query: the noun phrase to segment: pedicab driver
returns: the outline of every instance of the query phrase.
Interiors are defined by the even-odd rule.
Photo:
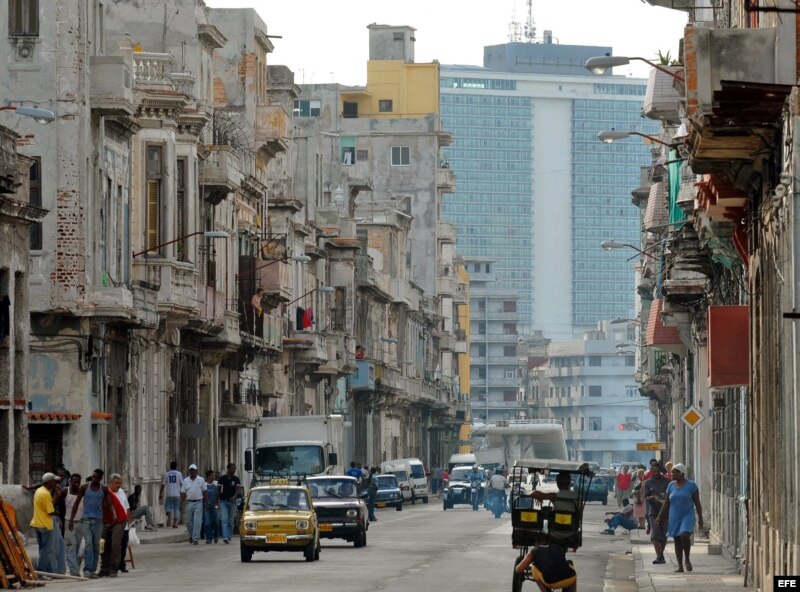
[[[516,573],[522,574],[532,564],[531,572],[533,580],[538,586],[541,592],[550,592],[559,588],[564,592],[577,592],[577,575],[571,561],[566,560],[564,547],[549,543],[548,536],[544,533],[539,533],[535,547],[527,553],[515,568]]]

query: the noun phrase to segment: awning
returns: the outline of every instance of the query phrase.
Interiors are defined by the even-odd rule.
[[[29,423],[48,424],[62,424],[71,423],[77,421],[81,418],[81,414],[59,411],[52,411],[34,412],[28,412],[28,419]]]
[[[12,400],[6,399],[0,399],[0,409],[7,410],[13,409],[17,410],[21,410],[25,409],[27,405],[25,400],[21,399],[16,399]]]
[[[108,424],[113,417],[111,413],[99,412],[92,412],[91,417],[92,423],[97,424]]]
[[[750,380],[749,365],[750,342],[749,337],[749,306],[708,306],[708,337],[707,341],[708,361],[708,387],[732,387],[748,385]]]
[[[661,314],[663,309],[664,301],[660,299],[653,301],[650,308],[648,321],[646,329],[646,344],[655,348],[675,352],[680,351],[685,347],[680,338],[677,328],[665,325],[661,319]]]

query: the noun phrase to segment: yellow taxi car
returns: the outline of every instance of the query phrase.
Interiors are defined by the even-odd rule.
[[[319,559],[320,551],[320,531],[309,490],[303,485],[289,485],[287,481],[276,482],[274,479],[269,485],[253,487],[247,495],[240,523],[240,549],[242,562],[250,562],[255,551],[303,552],[306,561],[314,561]]]

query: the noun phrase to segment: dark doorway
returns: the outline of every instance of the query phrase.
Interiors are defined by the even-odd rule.
[[[57,465],[62,463],[63,449],[63,425],[57,424],[29,424],[30,453],[29,458],[29,483],[39,483],[45,472],[54,472]]]

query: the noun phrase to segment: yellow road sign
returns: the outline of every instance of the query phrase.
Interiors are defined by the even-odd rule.
[[[666,450],[666,444],[663,442],[640,442],[636,444],[636,451],[657,451]]]
[[[697,408],[692,405],[687,409],[681,417],[681,419],[685,425],[692,429],[696,427],[706,418]]]

